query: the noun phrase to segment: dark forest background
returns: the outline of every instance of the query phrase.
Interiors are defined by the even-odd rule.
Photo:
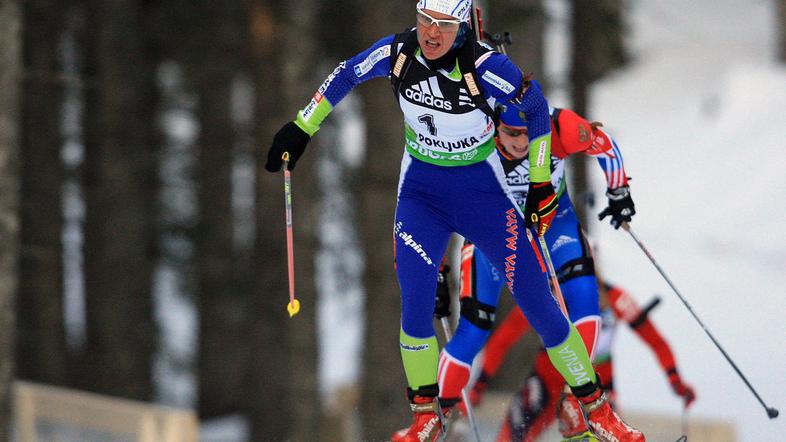
[[[340,61],[366,48],[376,39],[414,25],[414,2],[225,0],[220,2],[176,0],[0,0],[0,440],[9,438],[11,380],[20,379],[144,401],[157,401],[162,395],[155,379],[155,359],[162,349],[162,319],[156,317],[156,291],[166,284],[194,306],[199,330],[191,359],[170,355],[172,364],[193,373],[198,392],[192,403],[203,420],[238,412],[249,418],[252,440],[333,440],[349,435],[347,415],[359,415],[363,439],[380,440],[408,422],[404,377],[397,348],[399,299],[389,239],[402,146],[401,118],[385,80],[371,82],[354,91],[367,132],[367,154],[359,165],[340,167],[355,215],[351,220],[364,261],[365,327],[361,380],[337,401],[323,402],[318,392],[315,257],[325,242],[320,233],[319,155],[336,155],[338,133],[327,122],[294,173],[297,294],[304,308],[293,320],[286,315],[287,277],[282,177],[261,168],[273,133],[305,104],[321,82]],[[626,30],[624,0],[571,0],[571,53],[566,85],[575,110],[586,115],[589,85],[628,60],[622,43]],[[484,13],[487,30],[513,32],[509,55],[525,71],[532,71],[548,88],[556,86],[543,74],[546,9],[540,0],[487,0]],[[515,369],[500,377],[498,385],[516,386],[528,365],[533,341],[513,355]],[[74,295],[80,297],[79,324],[67,322]],[[584,177],[584,162],[574,161],[571,174],[579,187]],[[777,0],[781,26],[786,20],[786,0]],[[786,39],[782,39],[780,57],[786,61]]]

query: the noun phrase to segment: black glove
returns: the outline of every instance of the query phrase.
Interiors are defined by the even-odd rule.
[[[288,165],[288,170],[293,170],[297,161],[305,150],[306,146],[311,137],[301,129],[293,122],[288,122],[275,135],[271,146],[268,153],[268,158],[265,167],[269,172],[277,172],[281,169],[283,161],[282,158],[284,152],[289,152],[290,157]]]
[[[438,319],[450,316],[450,306],[451,304],[450,293],[447,276],[451,269],[449,265],[444,265],[439,268],[436,292],[436,302],[434,310],[434,316]]]
[[[607,216],[611,216],[610,224],[617,230],[623,223],[629,223],[635,213],[635,209],[634,204],[630,196],[629,186],[623,186],[615,189],[607,189],[606,194],[608,198],[609,204],[598,216],[599,220],[603,220]]]
[[[525,218],[526,227],[536,226],[536,230],[539,236],[544,235],[552,223],[558,204],[552,183],[550,182],[536,183],[530,182],[525,205]]]

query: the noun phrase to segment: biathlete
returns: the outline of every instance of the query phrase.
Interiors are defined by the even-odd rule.
[[[551,109],[552,133],[552,182],[559,199],[558,211],[545,238],[568,309],[569,318],[575,325],[588,351],[592,355],[600,330],[600,313],[593,258],[567,192],[563,159],[571,154],[582,153],[596,157],[606,176],[609,205],[599,215],[601,219],[611,215],[611,224],[617,229],[624,222],[630,222],[635,211],[621,154],[617,144],[600,127],[600,123],[590,123],[569,109]],[[441,398],[446,401],[461,401],[461,389],[467,384],[473,359],[483,347],[490,333],[503,281],[502,273],[470,240],[462,247],[461,286],[461,316],[454,336],[441,353],[438,376]],[[519,206],[525,204],[530,187],[531,169],[529,123],[516,108],[498,104],[499,123],[497,145],[508,185]],[[640,440],[640,435],[619,422],[620,440]],[[590,429],[585,425],[583,429],[577,428],[564,436],[579,438],[590,436]],[[574,409],[579,410],[581,405],[574,395],[566,395],[564,400]],[[599,435],[605,429],[593,427],[592,431]],[[585,413],[592,408],[585,406]]]
[[[408,385],[408,395],[414,415],[411,426],[392,435],[394,441],[430,441],[442,434],[444,417],[452,404],[438,401],[437,365],[440,352],[432,321],[438,267],[452,232],[457,232],[477,245],[497,268],[504,269],[504,280],[535,331],[539,334],[555,366],[582,402],[592,409],[588,419],[615,437],[641,433],[624,426],[610,407],[591,366],[590,357],[575,327],[567,320],[550,293],[545,269],[525,233],[530,225],[541,235],[548,229],[556,209],[556,199],[551,180],[551,131],[548,104],[537,82],[525,80],[519,69],[505,56],[476,41],[469,25],[471,0],[420,0],[416,6],[417,26],[412,30],[380,39],[368,49],[339,64],[293,121],[284,125],[274,137],[265,168],[272,173],[281,170],[283,153],[290,153],[289,169],[293,169],[309,141],[330,112],[354,87],[373,78],[388,76],[404,117],[404,148],[393,228],[395,267],[401,290],[400,350]],[[533,148],[530,154],[532,178],[523,212],[506,187],[503,168],[494,143],[493,107],[498,103],[519,111],[527,118]]]

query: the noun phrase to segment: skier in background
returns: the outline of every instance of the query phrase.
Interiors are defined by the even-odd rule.
[[[437,366],[439,351],[432,321],[438,267],[452,232],[456,232],[478,244],[497,268],[505,269],[506,284],[546,347],[550,358],[589,412],[589,420],[612,438],[634,441],[645,440],[642,434],[624,424],[610,407],[591,365],[590,357],[575,327],[566,319],[550,295],[545,268],[540,263],[539,251],[529,243],[525,230],[533,226],[540,236],[548,230],[557,205],[550,175],[551,137],[548,105],[537,82],[525,81],[519,69],[506,57],[475,41],[469,25],[471,0],[420,0],[416,6],[416,29],[383,38],[359,54],[339,64],[293,121],[284,125],[274,137],[265,168],[272,173],[281,170],[284,152],[291,156],[287,166],[291,171],[327,115],[354,87],[372,78],[389,77],[405,119],[405,151],[402,162],[393,232],[395,240],[395,267],[401,289],[402,307],[399,342],[413,415],[411,426],[394,434],[393,441],[430,441],[442,434],[444,417],[452,404],[438,401]],[[532,140],[530,183],[523,212],[509,194],[493,137],[495,130],[492,108],[497,103],[519,110],[527,119]]]
[[[657,298],[645,308],[640,308],[631,295],[622,289],[599,280],[602,323],[601,331],[595,350],[595,366],[605,391],[610,395],[613,403],[615,395],[611,349],[617,325],[623,321],[652,349],[675,394],[683,399],[686,409],[695,401],[696,395],[692,387],[684,382],[679,373],[674,355],[670,347],[648,316],[659,300]],[[537,354],[531,374],[526,378],[519,392],[515,394],[499,431],[497,442],[533,442],[558,418],[561,433],[583,425],[583,416],[570,409],[557,409],[560,399],[564,394],[564,383],[542,351]],[[485,348],[481,373],[469,394],[470,401],[474,406],[480,403],[490,380],[494,377],[509,350],[530,329],[527,320],[518,309],[514,308],[492,335]]]
[[[616,228],[631,220],[636,211],[630,195],[627,177],[618,146],[601,128],[599,123],[590,123],[569,109],[551,109],[552,133],[552,185],[557,191],[559,202],[557,214],[545,237],[568,309],[569,317],[579,332],[588,351],[592,355],[600,329],[601,318],[598,302],[598,292],[591,250],[584,236],[567,191],[564,169],[564,158],[571,154],[582,153],[596,157],[605,174],[608,188],[609,206],[599,214],[601,219],[611,215],[611,224]],[[460,401],[462,388],[467,384],[473,359],[480,351],[488,338],[502,285],[502,278],[497,268],[491,264],[484,254],[467,241],[462,249],[461,282],[461,317],[453,338],[441,353],[438,378],[441,398],[446,401]],[[511,192],[520,206],[526,202],[530,178],[530,161],[528,157],[530,144],[528,123],[517,109],[503,105],[497,105],[499,123],[497,146]],[[568,429],[562,434],[568,438],[582,438],[592,434],[585,421],[582,426]],[[582,414],[580,403],[574,395],[568,394],[563,397],[563,406],[578,414]],[[445,312],[434,311],[438,317],[444,316]],[[444,306],[446,302],[438,302],[437,306]]]

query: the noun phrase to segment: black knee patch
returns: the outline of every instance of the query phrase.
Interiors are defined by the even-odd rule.
[[[413,401],[415,396],[426,397],[437,397],[439,393],[439,388],[438,384],[431,384],[429,385],[421,386],[417,389],[412,389],[407,386],[407,395],[409,400]]]
[[[562,266],[560,268],[557,272],[557,277],[560,284],[575,278],[582,276],[595,276],[595,270],[593,256],[582,256],[582,257],[569,261]]]
[[[496,307],[495,307],[482,303],[471,297],[465,297],[461,299],[461,316],[474,325],[484,330],[490,330],[495,320]]]

